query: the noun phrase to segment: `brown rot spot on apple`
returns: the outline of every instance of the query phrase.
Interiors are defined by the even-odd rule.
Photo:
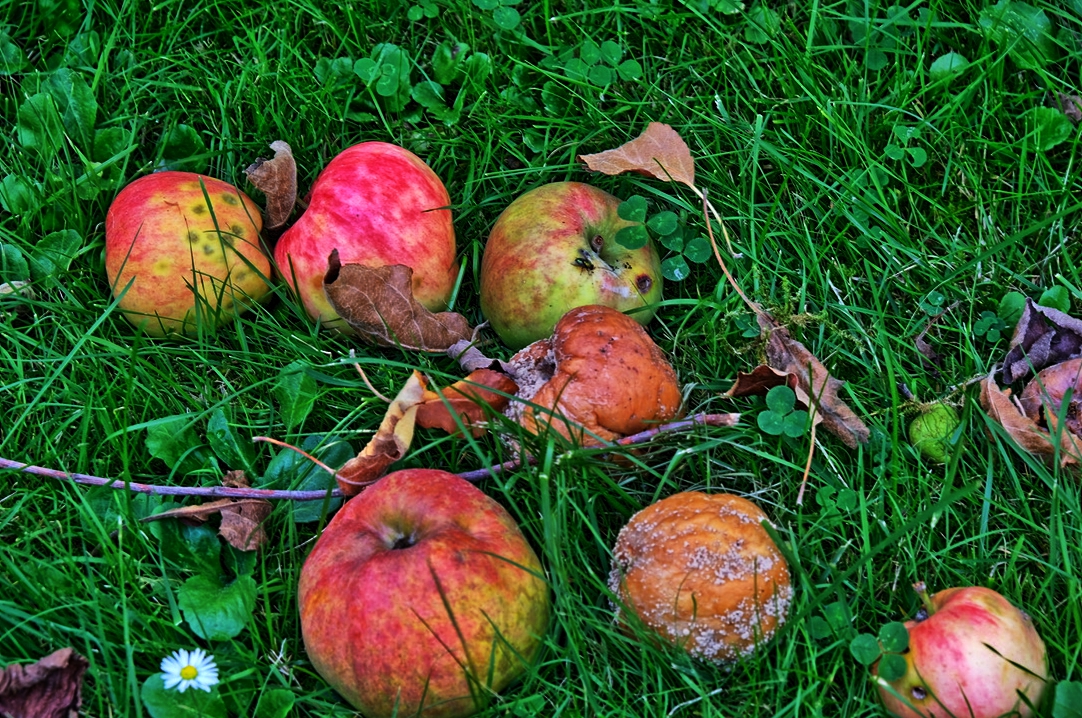
[[[244,233],[244,227],[239,224],[234,224],[230,226],[230,232],[234,235],[238,237],[243,237]]]
[[[199,241],[199,233],[193,230],[188,232],[187,238],[189,242],[194,244],[195,242]]]
[[[213,244],[209,242],[202,245],[202,251],[204,255],[208,256],[212,256],[215,252],[215,248]]]
[[[927,691],[924,687],[920,686],[916,686],[911,689],[911,694],[914,700],[924,700],[927,696]]]
[[[236,197],[230,194],[222,194],[222,201],[230,205],[234,206],[238,204],[238,201]]]
[[[595,234],[591,239],[590,243],[592,248],[595,252],[599,252],[601,250],[604,243],[604,237],[600,234]]]
[[[641,294],[645,294],[649,292],[652,287],[653,279],[649,276],[644,274],[637,277],[636,282],[636,287]]]
[[[206,213],[207,207],[203,204],[197,204],[192,207],[192,213],[196,215],[200,215]]]

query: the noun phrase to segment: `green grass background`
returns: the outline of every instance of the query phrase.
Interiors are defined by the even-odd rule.
[[[623,197],[641,193],[655,210],[685,210],[688,226],[705,230],[694,195],[680,186],[633,176],[588,175],[575,157],[620,145],[657,120],[673,125],[692,149],[699,182],[723,214],[739,257],[727,261],[742,289],[777,315],[847,386],[844,397],[872,428],[872,441],[855,451],[819,432],[806,502],[795,504],[809,439],[778,439],[758,430],[759,400],[727,400],[720,393],[761,360],[761,344],[743,330],[750,315],[713,263],[693,264],[690,278],[669,284],[652,331],[687,385],[688,411],[746,412],[737,428],[697,430],[659,440],[632,463],[615,463],[599,452],[551,450],[540,464],[479,484],[516,516],[547,567],[555,616],[538,664],[484,713],[491,716],[881,716],[873,682],[848,651],[848,631],[821,637],[811,619],[846,605],[853,631],[870,632],[917,609],[909,584],[990,586],[1030,612],[1047,643],[1053,677],[1078,680],[1082,661],[1082,522],[1078,477],[1025,456],[981,414],[971,380],[988,373],[1008,343],[974,335],[974,322],[1010,289],[1035,297],[1056,284],[1071,288],[1072,308],[1081,312],[1079,130],[1072,124],[1060,144],[1045,150],[1026,113],[1080,92],[1080,2],[1036,3],[1052,25],[1037,63],[1022,34],[995,35],[979,21],[985,6],[975,2],[914,2],[900,11],[879,1],[778,4],[778,25],[757,36],[752,13],[697,1],[523,2],[517,29],[500,29],[485,2],[434,0],[438,15],[411,21],[408,2],[143,2],[40,0],[0,6],[0,26],[8,26],[0,85],[0,176],[17,176],[36,187],[31,205],[0,210],[0,243],[42,258],[41,238],[70,228],[79,239],[64,268],[32,266],[35,296],[0,299],[0,456],[52,468],[151,483],[216,483],[216,475],[177,475],[146,449],[146,429],[182,413],[199,435],[214,410],[224,410],[239,437],[265,434],[296,443],[330,433],[361,447],[378,423],[384,407],[360,382],[346,355],[355,347],[375,384],[391,394],[413,367],[438,375],[458,373],[450,359],[365,347],[313,327],[285,292],[221,330],[186,339],[149,340],[112,308],[103,259],[105,213],[119,186],[179,157],[261,198],[242,173],[277,138],[293,145],[303,189],[338,151],[363,139],[396,142],[418,153],[443,178],[451,194],[464,276],[454,306],[478,323],[478,268],[487,232],[501,209],[520,193],[547,181],[586,180]],[[296,523],[289,504],[277,503],[268,523],[270,542],[254,561],[257,602],[250,622],[235,640],[197,639],[177,607],[178,586],[195,572],[138,519],[154,506],[145,499],[4,471],[0,482],[0,663],[29,662],[69,644],[90,660],[83,710],[93,716],[146,715],[139,689],[169,651],[200,644],[216,656],[230,714],[251,716],[268,690],[288,690],[297,716],[348,715],[349,710],[311,669],[301,644],[295,596],[298,573],[321,523]],[[771,516],[790,556],[796,595],[789,623],[773,643],[751,659],[723,671],[616,630],[605,586],[615,534],[634,512],[665,495],[688,489],[734,492],[755,499]],[[414,103],[391,109],[355,75],[317,77],[318,59],[369,57],[377,43],[394,43],[410,58],[413,83],[432,76],[432,52],[448,38],[489,56],[493,72],[469,93],[458,122],[447,124]],[[94,129],[124,140],[106,155],[70,133],[52,158],[26,147],[17,129],[20,107],[63,67],[82,77],[97,103]],[[945,399],[958,407],[965,427],[946,467],[925,462],[904,440],[915,406],[898,391],[902,382],[921,400]],[[469,470],[507,457],[495,436],[468,443],[421,431],[403,465]],[[617,42],[642,75],[604,87],[568,76],[566,65],[587,40]],[[316,407],[300,426],[287,427],[272,389],[281,368],[299,359],[317,381]],[[947,310],[926,336],[942,359],[934,371],[923,362],[913,340],[929,319],[921,304],[938,293]],[[898,127],[919,128],[906,145],[927,152],[922,166],[886,155]],[[950,81],[932,82],[929,65],[952,50],[973,63]],[[199,142],[170,146],[163,139],[183,124]],[[255,463],[265,468],[274,451],[261,444]],[[829,491],[852,500],[832,508]]]

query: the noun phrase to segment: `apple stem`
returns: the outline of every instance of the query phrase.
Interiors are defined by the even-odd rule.
[[[920,599],[925,610],[929,616],[935,613],[936,609],[927,590],[926,584],[922,581],[918,581],[913,584],[913,589],[917,594]]]

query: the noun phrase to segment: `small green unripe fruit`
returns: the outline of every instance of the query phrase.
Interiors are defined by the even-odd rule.
[[[954,407],[940,403],[928,405],[909,425],[909,442],[927,459],[936,463],[947,463],[951,446],[949,440],[952,434],[961,422]]]

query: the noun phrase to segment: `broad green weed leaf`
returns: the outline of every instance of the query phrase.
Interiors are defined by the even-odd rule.
[[[891,160],[902,160],[905,156],[905,150],[896,144],[890,143],[884,148],[884,152]]]
[[[97,162],[106,162],[118,156],[128,149],[130,142],[131,134],[128,130],[118,127],[98,129],[95,133],[91,158]]]
[[[664,211],[652,216],[647,223],[648,228],[659,235],[671,235],[678,227],[678,217],[675,212],[668,211]]]
[[[1001,47],[1008,49],[1013,60],[1021,67],[1027,69],[1042,68],[1057,58],[1058,52],[1053,35],[1054,28],[1051,21],[1044,11],[1020,0],[999,0],[996,5],[981,10],[979,21],[980,26],[991,40]]]
[[[630,59],[623,62],[617,67],[617,71],[621,78],[626,81],[635,80],[641,78],[643,73],[641,65],[637,60]]]
[[[781,414],[787,414],[794,409],[796,398],[795,392],[789,387],[785,385],[781,385],[770,388],[765,397],[766,406],[772,411]]]
[[[21,250],[16,245],[0,243],[0,281],[26,281],[31,277],[28,263]]]
[[[201,136],[193,127],[183,124],[178,124],[163,135],[160,146],[162,159],[158,169],[165,170],[183,170],[200,173],[205,173],[209,165],[206,155],[206,146]]]
[[[744,37],[748,42],[758,44],[766,44],[780,30],[780,17],[776,11],[760,3],[756,3],[747,14],[747,25],[744,30]]]
[[[618,205],[617,210],[618,216],[622,219],[633,222],[643,222],[646,220],[647,208],[647,202],[645,198],[640,195],[633,195],[626,200]]]
[[[407,12],[407,19],[413,22],[421,21],[424,17],[424,9],[418,5],[414,5],[409,8]]]
[[[493,71],[493,66],[492,61],[489,55],[484,53],[476,52],[469,56],[464,64],[464,69],[471,82],[478,87],[481,87]]]
[[[353,64],[353,72],[367,85],[371,83],[379,77],[380,73],[380,66],[371,58],[360,58]]]
[[[573,80],[584,80],[589,71],[589,67],[584,61],[579,58],[572,58],[565,63],[564,68],[564,72],[567,77]]]
[[[287,718],[291,713],[296,699],[295,695],[291,690],[278,688],[266,690],[260,694],[254,713],[254,718]]]
[[[455,82],[458,78],[460,65],[466,57],[469,47],[466,43],[453,43],[449,41],[445,41],[439,44],[433,54],[432,68],[436,82],[446,85]]]
[[[908,670],[908,666],[904,657],[897,653],[888,653],[881,658],[879,663],[877,672],[879,677],[887,681],[895,681],[900,679],[905,676]]]
[[[614,81],[614,73],[608,66],[602,65],[596,65],[591,67],[588,73],[588,79],[592,84],[605,87]]]
[[[480,9],[484,11],[490,11],[498,8],[500,4],[499,0],[472,0],[473,4]]]
[[[158,539],[161,553],[166,560],[185,570],[200,574],[206,574],[217,576],[220,572],[221,543],[214,529],[204,524],[198,525],[186,525],[173,518],[166,518],[149,522],[150,533]],[[165,501],[153,508],[152,515],[179,508],[181,504],[171,501]]]
[[[313,69],[313,73],[322,86],[332,86],[349,77],[350,73],[356,66],[350,57],[344,57],[332,58],[319,57]]]
[[[38,93],[29,97],[20,105],[17,115],[17,135],[19,143],[23,148],[33,152],[46,161],[51,160],[57,153],[63,142],[63,130],[62,121],[54,100],[50,94]]]
[[[932,81],[936,82],[950,78],[964,71],[970,64],[966,58],[959,53],[951,52],[937,58],[931,65],[929,69],[929,76]]]
[[[1021,293],[1016,291],[1012,291],[1005,294],[1001,300],[998,309],[998,315],[1003,321],[1009,325],[1015,325],[1021,317],[1025,307],[1026,301],[1026,297]]]
[[[687,241],[684,250],[685,257],[690,261],[696,263],[704,263],[710,261],[713,257],[713,250],[708,240],[700,236],[696,236]]]
[[[649,241],[649,236],[642,224],[620,228],[615,235],[616,242],[625,248],[633,250],[644,247]]]
[[[822,616],[813,616],[808,619],[808,630],[813,639],[818,640],[824,640],[833,636],[833,630],[828,622]]]
[[[923,148],[917,147],[908,147],[906,150],[910,157],[910,161],[913,167],[918,168],[924,165],[927,161],[927,153]]]
[[[1074,133],[1074,125],[1066,114],[1057,109],[1049,107],[1034,107],[1023,114],[1027,133],[1033,138],[1038,148],[1043,151],[1047,151],[1068,140]]]
[[[690,275],[690,268],[682,255],[677,255],[668,258],[663,261],[661,266],[663,277],[671,281],[681,281]]]
[[[81,32],[73,37],[65,50],[63,64],[68,67],[79,66],[90,69],[95,69],[98,63],[101,45],[100,35],[97,31],[91,30],[86,32]]]
[[[444,91],[441,85],[432,81],[423,81],[414,85],[411,94],[412,98],[419,104],[427,109],[445,108]]]
[[[1061,681],[1056,685],[1054,705],[1052,711],[1052,718],[1082,718],[1082,682],[1074,681]]]
[[[850,511],[856,508],[859,502],[859,498],[858,493],[848,488],[839,490],[836,501],[837,508],[843,511]]]
[[[307,364],[298,360],[286,366],[280,371],[273,392],[280,404],[283,422],[287,429],[291,429],[304,421],[313,409],[317,392],[317,382],[306,372]]]
[[[501,6],[496,9],[493,13],[493,20],[498,27],[507,31],[515,29],[520,23],[521,17],[517,10],[511,7]]]
[[[797,410],[785,416],[783,426],[783,433],[792,438],[798,438],[802,436],[806,433],[808,417],[808,412],[803,410]]]
[[[896,653],[901,653],[905,651],[908,646],[909,638],[909,634],[904,624],[900,622],[890,622],[881,627],[879,633],[879,640],[884,651]]]
[[[171,469],[181,475],[204,468],[209,464],[209,456],[202,446],[194,429],[189,423],[191,416],[182,414],[164,418],[156,422],[147,428],[146,446],[152,457],[160,459]]]
[[[13,42],[10,36],[6,31],[0,30],[0,76],[13,74],[22,70],[26,63],[26,56],[20,47]]]
[[[851,653],[856,660],[863,665],[869,666],[877,660],[881,654],[879,643],[875,636],[868,634],[858,634],[850,643],[849,648]]]
[[[98,107],[97,102],[91,89],[80,73],[62,67],[54,73],[45,84],[45,88],[52,96],[62,117],[62,121],[67,134],[81,147],[89,151],[93,147],[94,133]]]
[[[76,230],[68,229],[48,234],[40,240],[33,250],[30,260],[32,274],[39,279],[56,276],[67,271],[72,261],[83,244],[83,238]]]
[[[14,215],[21,215],[30,213],[38,209],[40,205],[40,194],[37,187],[24,177],[18,175],[8,174],[0,183],[0,206],[6,211]]]
[[[759,427],[763,432],[773,436],[779,436],[783,434],[785,430],[785,414],[769,410],[765,410],[760,412],[757,418],[757,423]]]
[[[885,52],[877,48],[869,48],[865,55],[865,65],[869,70],[876,71],[884,69],[889,63],[889,58]]]
[[[1055,309],[1065,313],[1069,313],[1071,306],[1070,295],[1066,287],[1060,285],[1056,285],[1045,290],[1037,301],[1038,305]]]
[[[228,713],[225,705],[215,687],[209,692],[191,688],[182,693],[175,689],[165,689],[163,673],[154,673],[142,685],[140,697],[151,718],[227,718]]]
[[[215,578],[207,575],[197,575],[187,579],[179,590],[178,604],[184,617],[196,635],[209,641],[220,641],[234,638],[242,632],[250,619],[256,603],[257,585],[252,576],[241,576],[228,584],[223,584]]]
[[[592,66],[598,63],[601,59],[601,50],[597,43],[592,40],[587,39],[583,43],[580,49],[579,54],[580,59],[587,65]]]
[[[600,49],[600,53],[603,60],[610,65],[614,67],[618,67],[623,55],[623,50],[619,44],[610,40],[602,42]]]
[[[231,469],[237,470],[242,469],[248,472],[253,472],[255,453],[252,441],[239,438],[230,425],[223,409],[217,408],[212,413],[208,421],[207,430],[207,440],[214,453]]]

